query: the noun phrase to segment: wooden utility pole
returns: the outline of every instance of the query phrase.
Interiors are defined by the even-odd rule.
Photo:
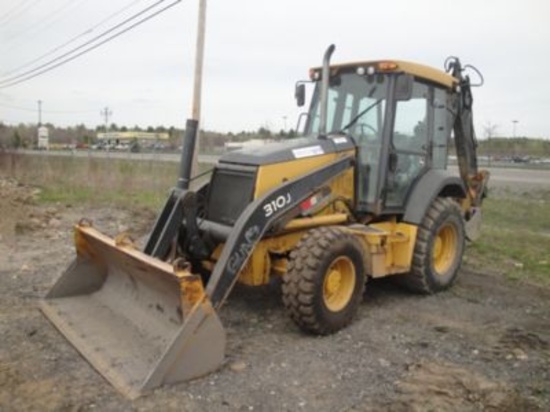
[[[193,99],[192,112],[191,118],[195,120],[199,123],[196,133],[197,133],[193,156],[192,172],[192,176],[198,175],[198,157],[200,145],[200,141],[199,137],[200,133],[200,122],[201,108],[202,86],[203,66],[204,56],[205,38],[206,18],[206,0],[199,0],[199,9],[197,33],[196,51],[194,77]]]
[[[38,100],[38,126],[39,128],[42,124],[42,100]]]
[[[193,176],[197,175],[199,144],[198,139],[201,110],[202,72],[203,67],[205,36],[206,18],[206,0],[199,0],[199,14],[198,19],[194,77],[193,98],[191,117],[187,119],[185,133],[182,146],[182,150],[180,166],[180,172],[178,180],[177,187],[181,189],[187,190]]]
[[[205,37],[206,17],[206,0],[199,0],[199,10],[197,34],[196,51],[194,77],[193,102],[191,118],[199,122],[200,121],[201,107],[202,77],[204,54]]]

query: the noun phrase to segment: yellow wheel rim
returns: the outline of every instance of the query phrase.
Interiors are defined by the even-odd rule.
[[[448,224],[441,227],[434,240],[432,253],[433,265],[437,274],[442,276],[446,275],[453,263],[456,257],[456,250],[458,241],[458,237],[456,229],[453,225]]]
[[[324,302],[327,308],[332,311],[335,312],[342,310],[349,302],[352,296],[355,286],[356,277],[354,264],[348,257],[342,256],[334,260],[328,269],[324,280],[323,289],[323,296]]]

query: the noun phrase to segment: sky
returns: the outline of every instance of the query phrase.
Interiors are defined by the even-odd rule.
[[[460,2],[444,0],[396,0],[381,2],[362,0],[316,1],[208,0],[201,120],[201,128],[223,132],[237,132],[265,127],[275,132],[295,127],[300,111],[294,100],[295,81],[307,79],[309,67],[320,65],[324,51],[333,42],[336,46],[333,63],[391,58],[409,60],[441,68],[447,55],[458,56],[463,63],[475,65],[484,75],[485,85],[474,90],[474,118],[478,137],[484,138],[489,125],[500,136],[521,136],[550,138],[550,83],[547,73],[550,63],[550,2],[543,0],[464,0]],[[103,123],[100,111],[107,106],[112,112],[109,122],[130,127],[165,126],[183,127],[191,113],[196,31],[199,0],[183,0],[172,8],[108,43],[54,70],[22,83],[0,89],[0,121],[10,124],[38,122],[37,101],[42,100],[42,121],[64,126],[82,124],[93,127]],[[155,10],[169,4],[171,0],[0,0],[0,86],[13,76],[42,64],[81,44],[147,7],[161,1]],[[24,65],[70,41],[67,46],[41,60]]]

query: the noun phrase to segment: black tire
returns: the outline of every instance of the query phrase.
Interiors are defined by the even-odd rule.
[[[356,237],[339,227],[322,227],[308,231],[290,254],[287,273],[283,276],[282,297],[285,308],[292,319],[304,332],[320,335],[331,334],[347,326],[356,314],[365,288],[365,271],[363,246]]]
[[[465,230],[461,210],[456,202],[447,198],[436,198],[419,226],[414,251],[411,272],[401,277],[405,286],[414,292],[425,294],[432,294],[449,288],[455,281],[461,264],[465,246]]]

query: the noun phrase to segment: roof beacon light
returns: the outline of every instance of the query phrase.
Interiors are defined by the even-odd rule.
[[[394,62],[379,62],[378,65],[379,70],[384,71],[392,71],[397,69],[398,67],[398,65]]]
[[[313,81],[319,80],[321,76],[319,71],[317,70],[311,69],[309,75],[310,75],[310,79]]]

